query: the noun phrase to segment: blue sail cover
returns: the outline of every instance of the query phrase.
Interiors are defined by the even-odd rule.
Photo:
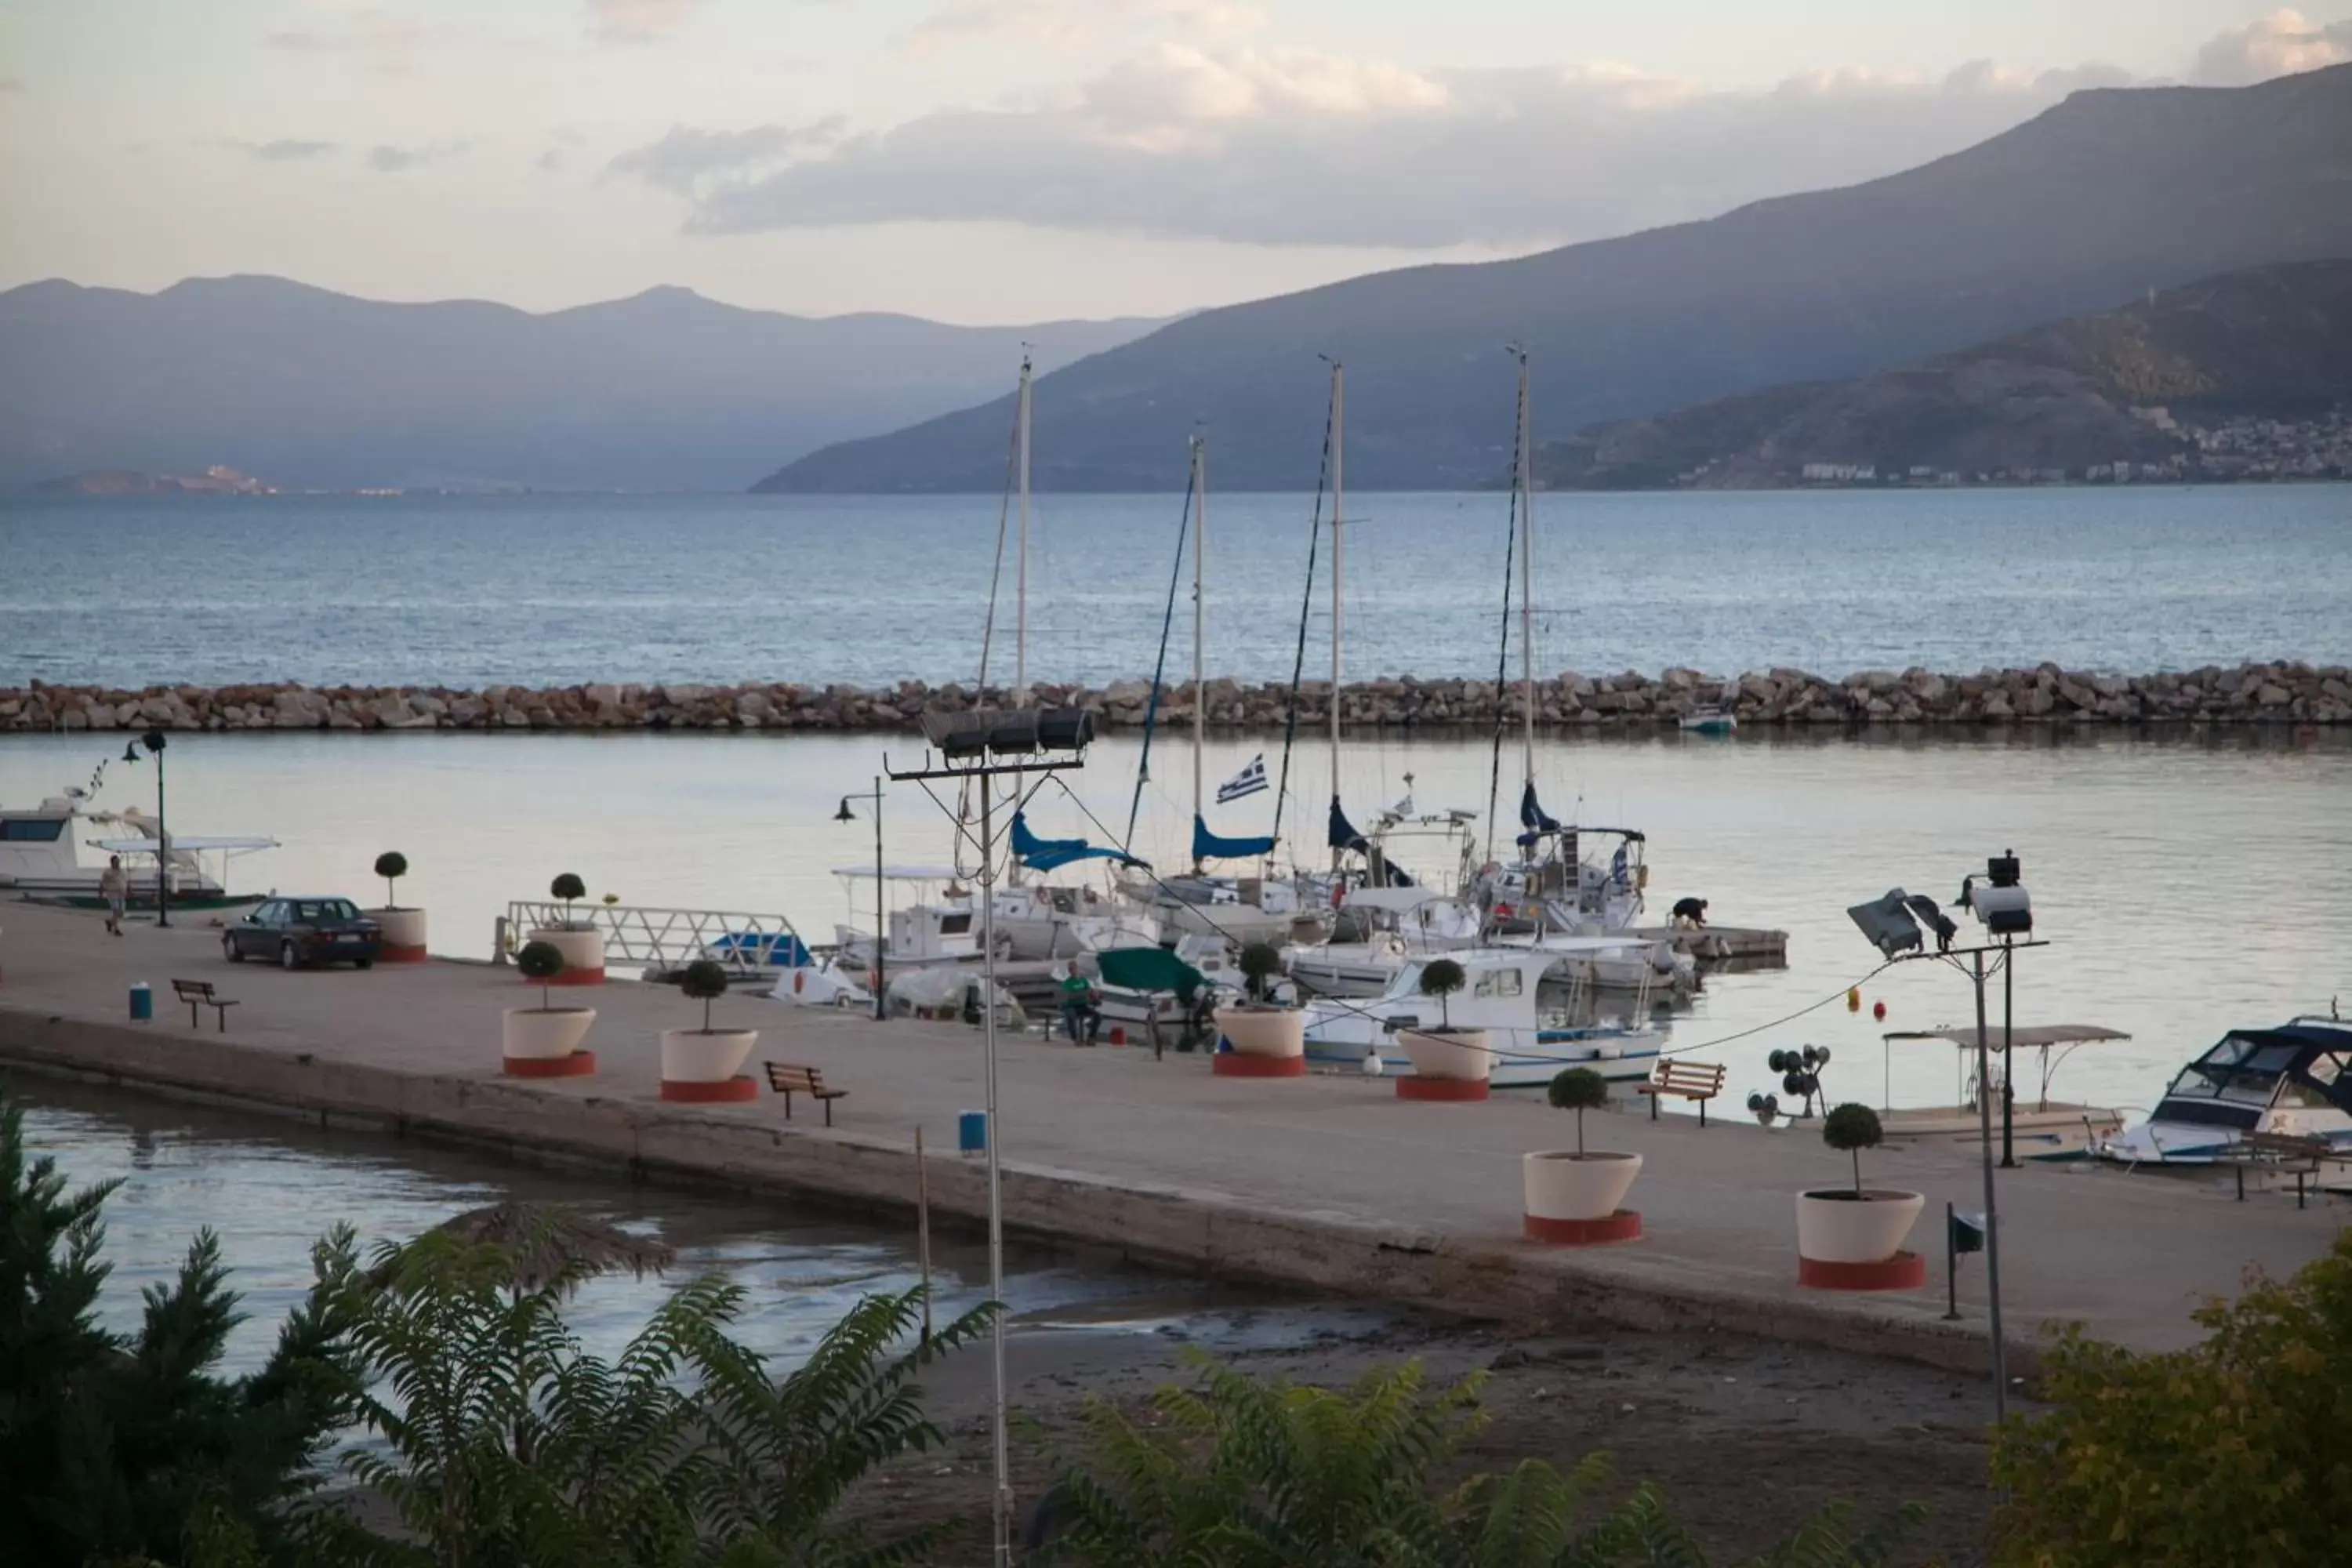
[[[1274,837],[1223,837],[1211,831],[1201,816],[1196,813],[1192,838],[1192,855],[1195,860],[1258,858],[1272,854],[1276,841]]]
[[[1522,827],[1527,830],[1518,836],[1516,842],[1522,848],[1532,847],[1545,834],[1559,831],[1560,825],[1543,811],[1538,802],[1533,780],[1529,778],[1525,786],[1519,813]]]
[[[1106,858],[1134,865],[1146,864],[1116,848],[1093,847],[1084,838],[1048,840],[1038,837],[1027,826],[1024,813],[1016,812],[1013,822],[1011,844],[1015,857],[1024,868],[1046,872],[1075,862],[1091,858]]]
[[[1344,850],[1369,850],[1368,841],[1346,816],[1339,796],[1334,795],[1329,810],[1328,842],[1329,847]]]

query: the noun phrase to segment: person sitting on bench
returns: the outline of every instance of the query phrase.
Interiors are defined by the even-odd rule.
[[[1671,910],[1671,924],[1677,929],[1694,930],[1705,928],[1706,921],[1706,913],[1709,900],[1694,897],[1686,897],[1675,902]]]
[[[1061,1016],[1066,1031],[1074,1044],[1094,1045],[1100,1031],[1101,1016],[1094,986],[1091,981],[1080,972],[1074,959],[1068,964],[1058,987]]]

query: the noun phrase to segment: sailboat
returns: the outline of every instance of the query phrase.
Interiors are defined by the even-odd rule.
[[[1310,931],[1320,925],[1319,912],[1302,906],[1294,882],[1265,875],[1234,877],[1209,871],[1212,861],[1268,860],[1277,843],[1274,836],[1223,836],[1211,829],[1206,821],[1205,732],[1207,711],[1205,667],[1206,515],[1206,438],[1195,433],[1190,444],[1190,507],[1192,521],[1193,608],[1193,719],[1192,870],[1189,875],[1165,878],[1129,874],[1122,878],[1121,889],[1134,901],[1149,908],[1166,928],[1181,935],[1216,935],[1234,944],[1287,941],[1303,922]]]
[[[1067,959],[1112,948],[1157,945],[1161,938],[1159,924],[1148,912],[1115,899],[1108,889],[1087,884],[1034,879],[1092,860],[1137,865],[1122,849],[1094,846],[1082,837],[1044,838],[1032,829],[1024,812],[1016,810],[1011,826],[1012,865],[1005,881],[990,896],[995,931],[1016,959]],[[1018,385],[1016,434],[1017,510],[1014,704],[1027,705],[1026,657],[1028,551],[1031,507],[1032,361],[1024,355]]]

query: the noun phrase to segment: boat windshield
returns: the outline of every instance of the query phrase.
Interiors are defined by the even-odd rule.
[[[2284,1098],[2288,1104],[2319,1107],[2330,1104],[2326,1091],[2344,1072],[2347,1064],[2346,1052],[2314,1052],[2307,1047],[2231,1035],[2184,1069],[2168,1091],[2167,1099],[2201,1100],[2266,1108]],[[2303,1073],[2290,1077],[2300,1059],[2305,1064]]]

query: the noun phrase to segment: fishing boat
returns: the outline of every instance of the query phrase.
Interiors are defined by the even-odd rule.
[[[1398,1031],[1443,1022],[1455,1028],[1484,1030],[1494,1057],[1490,1083],[1496,1089],[1546,1086],[1566,1066],[1587,1066],[1612,1082],[1629,1083],[1649,1076],[1665,1037],[1643,1017],[1628,1026],[1579,1024],[1572,994],[1545,981],[1565,955],[1537,948],[1472,949],[1446,955],[1464,967],[1467,984],[1442,1003],[1420,993],[1421,973],[1434,958],[1417,958],[1400,970],[1383,994],[1367,1001],[1324,997],[1306,1002],[1306,1052],[1311,1063],[1360,1068],[1368,1056],[1377,1056],[1384,1071],[1410,1073],[1412,1066],[1394,1037]]]
[[[2274,1028],[2231,1029],[2178,1074],[2144,1123],[2093,1145],[2096,1157],[2128,1165],[2208,1165],[2231,1156],[2231,1145],[2253,1132],[2320,1138],[2352,1159],[2352,1020],[2304,1014]]]
[[[2016,1095],[2007,1108],[2007,1135],[2013,1150],[2032,1160],[2074,1159],[2120,1132],[2124,1120],[2118,1110],[2052,1098],[2053,1075],[2083,1046],[2126,1040],[2128,1034],[2097,1025],[2051,1025],[1992,1029],[1989,1036],[1993,1073],[1989,1087],[1975,1073],[1977,1036],[1973,1026],[1891,1032],[1882,1036],[1883,1076],[1881,1123],[1887,1138],[1975,1146],[1982,1142],[1986,1118],[1981,1101],[1989,1100],[1990,1121],[1996,1142],[2004,1136],[2004,1096]],[[1933,1042],[1955,1046],[1956,1095],[1951,1102],[1932,1106],[1895,1108],[1891,1102],[1891,1058],[1895,1046],[1911,1042]],[[2038,1090],[2031,1100],[2018,1091],[2015,1061],[2026,1051],[2038,1052]]]
[[[982,959],[976,910],[971,895],[952,868],[929,866],[885,866],[878,869],[885,889],[881,897],[856,892],[858,882],[873,883],[878,871],[873,867],[836,867],[832,873],[843,881],[852,910],[882,905],[887,914],[886,965],[891,974],[910,969],[980,963]],[[835,923],[835,948],[853,971],[871,971],[876,956],[872,931],[854,923]],[[915,896],[903,904],[891,908],[887,890],[892,887],[908,888]]]
[[[1691,707],[1680,717],[1679,727],[1683,731],[1705,735],[1726,735],[1735,732],[1738,727],[1736,713],[1729,708],[1717,704],[1701,704]]]
[[[160,872],[173,909],[218,910],[257,904],[266,894],[232,894],[226,889],[228,863],[238,857],[278,847],[276,839],[264,837],[211,837],[161,833],[158,822],[131,807],[117,813],[95,808],[92,788],[73,785],[29,808],[0,809],[0,891],[37,902],[86,909],[104,908],[99,884],[105,862],[82,858],[83,847],[123,858],[129,906],[154,908]],[[113,832],[84,841],[78,837],[77,822]],[[203,858],[215,855],[217,870],[208,869]]]

